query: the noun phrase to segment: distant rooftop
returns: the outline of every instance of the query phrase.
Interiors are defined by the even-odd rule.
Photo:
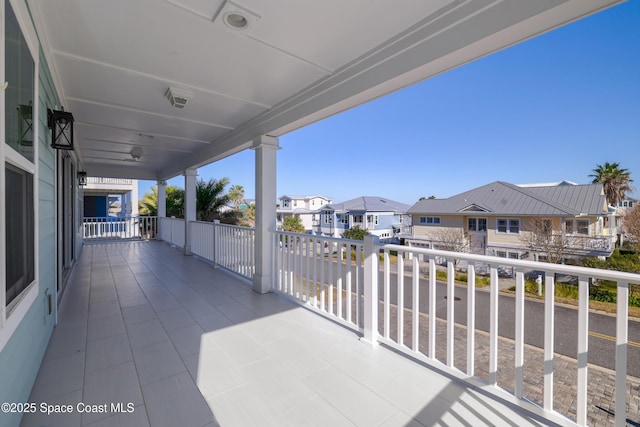
[[[580,185],[576,183],[571,181],[565,180],[561,180],[561,181],[542,183],[517,184],[515,184],[519,187],[553,187],[557,186],[574,185]]]
[[[379,212],[391,212],[404,213],[411,207],[409,205],[382,197],[376,196],[362,196],[341,203],[325,205],[322,209],[331,209],[339,212],[354,211]]]

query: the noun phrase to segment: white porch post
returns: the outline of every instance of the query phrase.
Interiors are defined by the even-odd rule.
[[[130,193],[131,203],[131,215],[136,216],[138,216],[139,212],[138,199],[139,199],[138,186],[138,181],[133,179],[133,183],[132,190]]]
[[[370,234],[364,237],[364,289],[363,326],[364,332],[363,341],[373,346],[378,346],[378,307],[379,303],[378,286],[379,266],[378,253],[375,248],[377,241],[377,236]]]
[[[185,196],[184,205],[185,227],[185,232],[184,255],[191,255],[191,247],[190,222],[197,220],[196,219],[196,182],[197,170],[194,168],[185,169],[184,175],[185,179]]]
[[[163,234],[163,228],[164,224],[159,218],[166,218],[166,181],[162,181],[158,180],[157,183],[157,213],[158,221],[157,219],[158,236],[161,240],[165,240],[165,236]]]
[[[129,212],[130,210],[130,195],[128,192],[121,195],[121,208],[120,215],[123,216],[130,216]]]
[[[253,141],[253,148],[255,152],[255,175],[256,207],[255,218],[255,272],[253,280],[253,290],[262,294],[270,292],[272,288],[273,271],[272,258],[273,249],[271,231],[275,231],[276,223],[276,152],[280,149],[277,137],[261,136]]]

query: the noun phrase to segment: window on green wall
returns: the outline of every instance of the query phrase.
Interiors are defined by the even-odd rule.
[[[35,64],[28,46],[17,20],[8,0],[5,0],[5,80],[9,83],[5,93],[5,140],[7,144],[31,162],[34,162],[34,140],[33,123],[34,85]]]
[[[5,184],[6,188],[5,195],[6,251],[5,255],[6,265],[6,305],[9,305],[34,279],[34,212],[33,175],[7,163],[5,167]]]
[[[10,2],[4,0],[5,19],[4,44],[4,55],[5,79],[8,83],[4,99],[5,129],[0,130],[5,143],[4,157],[0,159],[0,165],[3,165],[4,185],[0,202],[5,204],[4,217],[5,235],[1,237],[5,240],[6,248],[4,258],[5,287],[0,292],[5,292],[5,305],[10,313],[20,300],[21,295],[35,279],[35,186],[35,140],[34,126],[35,62]]]

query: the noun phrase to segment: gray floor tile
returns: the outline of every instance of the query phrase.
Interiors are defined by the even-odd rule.
[[[168,331],[180,329],[187,326],[191,326],[195,324],[195,321],[183,307],[179,307],[171,309],[162,311],[157,313],[158,318],[162,324],[164,328]]]
[[[55,327],[50,341],[47,350],[45,358],[49,360],[59,357],[71,355],[77,353],[84,353],[86,350],[86,328],[80,328],[66,329],[63,327]]]
[[[155,427],[173,427],[177,426],[186,427],[201,427],[215,420],[214,416],[188,373],[184,372],[144,386],[143,391],[146,407],[149,414],[151,424]]]
[[[118,413],[114,414],[110,413],[111,414],[107,417],[90,424],[84,425],[87,427],[149,427],[150,425],[145,406],[136,406],[129,412]],[[130,409],[127,406],[127,411]]]
[[[90,341],[107,337],[124,334],[125,332],[124,322],[120,313],[114,315],[96,318],[90,318],[88,322],[88,326],[87,339]]]
[[[226,316],[219,312],[216,312],[209,314],[194,318],[201,327],[206,332],[219,330],[234,325]]]
[[[169,340],[163,342],[151,344],[144,347],[134,349],[133,353],[140,384],[145,385],[168,377],[182,372],[186,372],[186,368],[178,354]]]
[[[86,365],[86,371],[89,372],[118,365],[132,360],[132,356],[127,334],[114,336],[88,342],[87,348]]]
[[[130,404],[137,406],[144,404],[135,366],[133,362],[128,362],[123,364],[100,370],[88,373],[85,377],[83,402],[89,404],[119,403]],[[87,414],[83,415],[83,424],[89,424],[103,418],[110,416],[110,412],[103,414]]]
[[[195,324],[178,329],[172,330],[168,332],[170,338],[180,356],[184,359],[185,357],[199,353],[201,349],[201,342],[204,331],[196,324]]]
[[[139,305],[124,307],[122,308],[122,312],[125,324],[127,325],[156,319],[156,315],[151,306],[147,303],[145,298],[145,303]]]
[[[23,427],[43,427],[47,426],[74,427],[81,427],[81,414],[75,410],[75,406],[82,401],[82,390],[77,390],[70,393],[47,399],[43,401],[36,402],[38,407],[36,412],[24,414],[20,426]],[[47,405],[73,405],[73,411],[64,413],[57,413],[47,414],[46,411],[41,411],[40,405],[44,402]]]
[[[40,368],[39,373],[31,393],[31,400],[38,402],[46,402],[47,399],[67,394],[75,391],[82,390],[83,385],[85,368],[84,364],[85,358],[85,353],[76,353],[74,354],[44,361]]]
[[[144,322],[132,324],[127,326],[128,336],[132,349],[144,347],[156,343],[168,341],[169,337],[159,321],[155,319]]]

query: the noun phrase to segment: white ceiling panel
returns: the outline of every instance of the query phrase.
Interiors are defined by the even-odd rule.
[[[375,48],[404,30],[429,17],[442,8],[453,3],[461,3],[454,0],[395,0],[391,9],[386,1],[368,1],[365,6],[361,1],[332,0],[315,2],[288,0],[271,3],[263,0],[244,0],[242,4],[261,14],[261,19],[249,32],[250,36],[269,44],[328,70],[333,71],[363,54]]]
[[[227,97],[202,89],[183,85],[165,80],[153,78],[149,76],[78,59],[73,57],[60,55],[58,62],[67,97],[83,101],[125,107],[133,111],[147,111],[180,119],[206,123],[220,128],[232,129],[252,117],[267,109],[263,106]],[[191,95],[187,108],[180,110],[172,106],[165,95],[169,86],[187,90]]]
[[[147,179],[165,179],[245,149],[260,135],[277,136],[489,54],[620,2],[616,0],[347,0],[231,0],[27,0],[62,105],[76,117],[75,146],[88,174]],[[169,87],[187,90],[191,98],[184,109],[173,108],[164,95]],[[248,29],[232,29],[224,22],[225,12],[235,10],[247,16]],[[145,155],[137,162],[124,161],[133,146],[143,146]]]

